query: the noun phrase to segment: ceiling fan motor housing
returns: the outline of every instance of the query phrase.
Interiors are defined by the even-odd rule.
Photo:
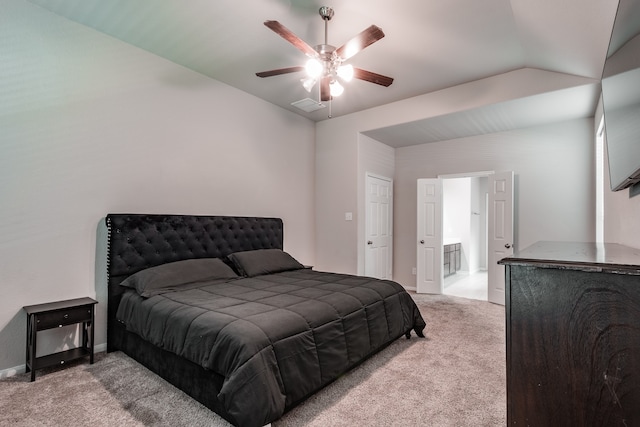
[[[319,13],[323,20],[327,21],[331,19],[334,15],[334,11],[331,7],[323,6],[319,8]]]
[[[314,48],[318,53],[318,59],[322,62],[324,69],[324,76],[330,76],[335,79],[336,73],[342,62],[342,60],[335,54],[336,49],[333,45],[322,44],[318,45]]]
[[[335,52],[337,48],[328,44],[328,32],[327,23],[334,15],[334,11],[331,7],[323,6],[319,8],[319,14],[325,22],[325,43],[315,46],[314,48],[318,54],[318,58],[323,64],[324,72],[324,76],[331,77],[332,80],[335,80],[337,70],[341,63],[342,62]]]

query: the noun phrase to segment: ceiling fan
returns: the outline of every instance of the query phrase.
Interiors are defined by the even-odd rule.
[[[307,77],[302,79],[303,86],[308,92],[319,82],[320,101],[328,101],[342,93],[344,89],[338,80],[349,81],[354,78],[366,81],[387,87],[392,84],[393,78],[355,67],[345,62],[356,54],[385,36],[381,28],[372,25],[338,48],[328,44],[327,32],[328,24],[334,14],[333,8],[324,6],[319,9],[319,13],[325,24],[325,39],[323,44],[312,47],[277,21],[266,20],[263,24],[279,35],[310,58],[304,66],[296,66],[255,73],[259,77],[267,77],[303,71],[307,71]]]

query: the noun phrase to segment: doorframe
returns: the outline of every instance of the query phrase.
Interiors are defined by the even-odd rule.
[[[492,175],[496,173],[495,171],[479,171],[477,172],[462,173],[452,174],[441,174],[437,176],[437,178],[444,179],[463,178],[467,178],[480,177]]]
[[[369,194],[367,186],[369,177],[389,182],[390,188],[389,217],[390,231],[390,238],[388,256],[388,261],[390,268],[390,275],[393,279],[393,243],[394,235],[393,231],[394,227],[393,216],[394,204],[393,178],[370,172],[365,172],[364,189],[365,189],[364,212],[364,231],[363,238],[359,239],[358,249],[364,256],[363,258],[362,271],[358,274],[363,275],[366,270],[366,254],[367,246],[366,242],[367,230],[367,226],[369,218],[369,211],[368,207],[369,199]]]
[[[488,177],[496,174],[496,171],[478,171],[476,172],[461,173],[451,174],[441,174],[437,176],[437,179],[444,180],[442,179],[461,178],[466,178],[481,177],[485,176]],[[441,270],[440,288],[442,294],[444,282],[442,272]],[[488,257],[488,249],[489,244],[487,235],[487,240],[485,244],[487,245],[486,251]],[[489,281],[487,281],[487,291],[489,291]],[[419,240],[418,234],[416,229],[416,236]],[[417,287],[417,276],[416,277],[416,289]],[[515,228],[514,231],[514,237],[513,235],[515,241]],[[491,220],[487,217],[487,221]],[[515,206],[512,207],[515,209]]]

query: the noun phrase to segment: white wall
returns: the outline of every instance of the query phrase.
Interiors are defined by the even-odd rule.
[[[83,296],[98,297],[96,343],[103,344],[106,338],[105,237],[103,218],[107,213],[127,212],[265,216],[283,217],[285,225],[285,249],[307,265],[315,262],[314,154],[314,124],[308,120],[201,75],[52,14],[21,0],[3,0],[0,22],[0,196],[0,376],[24,365],[26,318],[22,306]],[[57,336],[48,336],[39,348],[56,349]]]
[[[463,173],[478,171],[506,171],[511,170],[515,172],[515,230],[516,248],[523,248],[541,240],[593,241],[595,229],[593,167],[593,119],[580,119],[543,126],[396,149],[396,171],[395,216],[404,220],[396,222],[394,245],[394,279],[407,286],[415,286],[415,277],[410,273],[416,262],[416,182],[418,178],[433,178],[439,175]]]

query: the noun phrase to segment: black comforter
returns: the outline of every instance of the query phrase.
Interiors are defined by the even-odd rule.
[[[125,292],[116,316],[128,329],[157,346],[190,360],[225,377],[225,381],[218,398],[232,417],[242,426],[261,426],[278,418],[290,407],[333,380],[368,356],[413,329],[421,337],[425,323],[415,303],[401,285],[391,281],[302,269],[248,278],[202,283],[144,298],[132,290]]]

